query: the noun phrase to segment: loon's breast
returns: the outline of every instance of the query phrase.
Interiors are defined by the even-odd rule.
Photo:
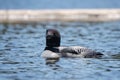
[[[61,56],[57,53],[50,50],[44,50],[41,55],[41,57],[45,58],[46,60],[46,64],[53,64],[59,61],[60,57]]]
[[[46,50],[42,52],[41,57],[46,58],[59,58],[60,57],[58,53],[48,50]]]

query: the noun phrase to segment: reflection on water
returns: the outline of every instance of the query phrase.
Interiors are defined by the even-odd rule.
[[[47,80],[45,79],[53,80],[53,79],[57,80],[61,80],[72,79],[76,80],[80,79],[85,80],[114,80],[119,80],[120,76],[120,44],[120,24],[119,22],[99,23],[81,23],[75,22],[69,23],[53,22],[49,22],[51,23],[30,24],[23,25],[19,24],[10,24],[8,25],[0,24],[0,79],[3,80]],[[45,30],[49,28],[55,28],[59,30],[62,36],[62,40],[61,45],[69,46],[78,45],[84,46],[103,53],[104,55],[105,53],[105,58],[101,59],[89,59],[80,58],[82,59],[76,58],[61,58],[59,62],[55,64],[51,64],[45,65],[45,60],[40,57],[41,54],[44,49],[45,45]]]

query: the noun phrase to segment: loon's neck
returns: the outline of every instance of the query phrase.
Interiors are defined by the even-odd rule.
[[[56,47],[45,47],[45,50],[49,50],[53,52],[59,52],[59,49]]]

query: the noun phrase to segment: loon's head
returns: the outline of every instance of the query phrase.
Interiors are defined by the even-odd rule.
[[[61,39],[60,34],[57,30],[53,29],[47,29],[46,32],[46,47],[59,47],[60,45],[60,41]]]

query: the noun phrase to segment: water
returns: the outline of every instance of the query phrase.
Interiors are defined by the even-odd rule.
[[[10,24],[8,25],[4,24],[0,24],[0,80],[51,80],[119,80],[120,78],[120,22],[97,23],[86,23],[72,22],[70,23],[52,22],[45,23],[33,24]],[[69,46],[78,45],[87,47],[94,50],[102,52],[105,56],[106,57],[101,59],[79,58],[61,58],[59,62],[55,64],[52,64],[46,65],[44,59],[40,57],[41,54],[44,49],[45,45],[45,30],[49,28],[55,28],[59,30],[62,36],[62,40],[61,45]]]
[[[53,0],[55,1],[51,0],[0,0],[0,9],[77,9],[82,8],[83,10],[83,8],[87,9],[90,8],[88,9],[94,8],[98,8],[96,9],[101,8],[106,8],[110,9],[115,8],[120,8],[120,1],[118,0]]]

